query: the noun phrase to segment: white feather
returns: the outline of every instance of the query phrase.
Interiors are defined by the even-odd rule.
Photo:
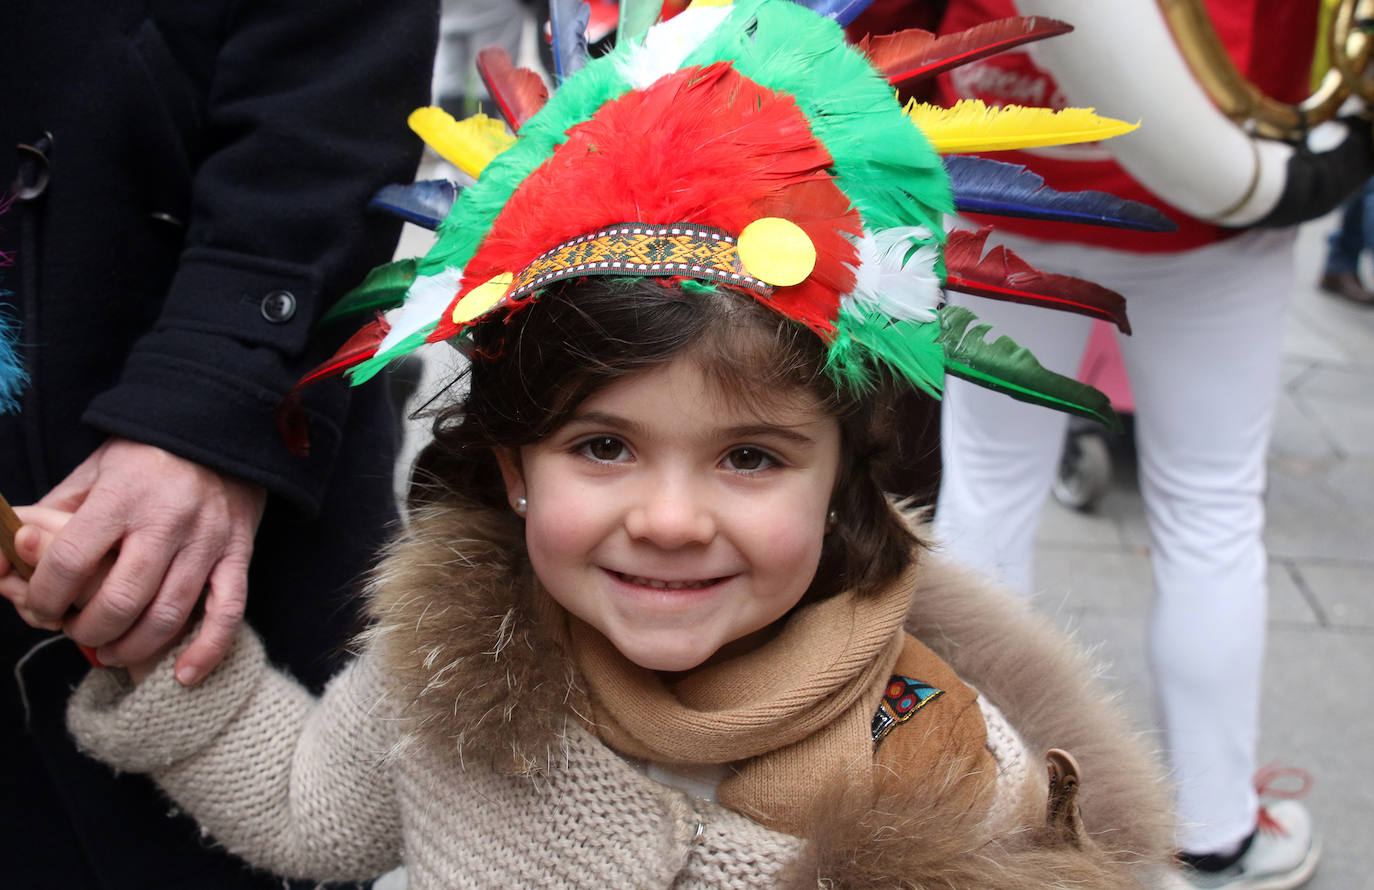
[[[921,226],[892,227],[877,231],[866,230],[857,245],[860,264],[856,271],[855,287],[845,300],[864,308],[878,311],[898,320],[933,321],[942,298],[941,284],[935,267],[941,249],[932,232]]]
[[[650,28],[640,45],[632,46],[619,63],[622,76],[636,88],[644,88],[666,75],[678,70],[686,59],[732,12],[733,6],[692,6],[675,16]]]
[[[387,316],[392,328],[377,349],[380,356],[412,334],[437,320],[448,307],[462,285],[462,269],[455,267],[449,267],[437,275],[419,277],[411,284],[404,303]]]

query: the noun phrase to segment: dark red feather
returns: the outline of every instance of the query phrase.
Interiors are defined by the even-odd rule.
[[[929,77],[941,72],[1022,44],[1066,33],[1072,30],[1072,26],[1051,18],[1032,16],[1007,18],[981,24],[959,32],[938,36],[928,31],[913,29],[876,37],[865,37],[856,47],[869,57],[871,63],[894,85],[917,78]]]
[[[502,115],[513,131],[518,131],[521,125],[542,108],[549,96],[547,85],[537,73],[527,68],[516,68],[505,48],[493,46],[478,51],[476,65],[482,79]]]
[[[380,344],[390,330],[390,324],[379,314],[376,319],[352,335],[331,358],[303,376],[277,407],[275,414],[278,431],[292,453],[300,457],[308,456],[310,447],[307,416],[299,396],[304,388],[322,380],[337,376],[375,355]]]
[[[1117,293],[1092,282],[1069,276],[1041,272],[1032,267],[1011,251],[1002,246],[995,246],[984,255],[984,247],[991,228],[984,228],[977,232],[950,230],[945,248],[946,288],[979,296],[1077,313],[1115,323],[1123,333],[1130,334],[1130,327],[1125,310],[1125,299]]]

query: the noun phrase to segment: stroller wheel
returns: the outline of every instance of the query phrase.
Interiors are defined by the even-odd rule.
[[[1066,438],[1058,474],[1052,488],[1055,499],[1064,506],[1082,512],[1093,511],[1109,487],[1112,474],[1112,458],[1105,436],[1095,430],[1077,431],[1071,430]]]

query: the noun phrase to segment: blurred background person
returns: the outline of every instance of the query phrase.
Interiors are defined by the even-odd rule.
[[[1334,155],[1313,154],[1285,167],[1292,146],[1259,144],[1219,115],[1193,79],[1155,5],[951,0],[941,30],[955,30],[1012,13],[1056,15],[1077,27],[1059,46],[1004,53],[942,77],[940,102],[977,97],[992,104],[1087,105],[1112,115],[1114,99],[1144,121],[1139,133],[1113,140],[1121,145],[996,155],[996,159],[1026,164],[1060,190],[1095,189],[1153,204],[1178,222],[1176,233],[1149,234],[1021,220],[999,220],[998,242],[1035,259],[1039,269],[1093,280],[1126,296],[1134,331],[1120,341],[1134,400],[1140,482],[1150,531],[1155,593],[1147,640],[1161,730],[1177,788],[1181,847],[1187,880],[1200,887],[1294,887],[1309,877],[1321,852],[1306,810],[1297,801],[1261,801],[1255,786],[1261,675],[1266,627],[1266,555],[1263,543],[1265,462],[1276,402],[1284,314],[1293,281],[1291,224],[1326,212],[1369,171],[1368,123],[1348,127]],[[1030,594],[1032,542],[1042,506],[1057,473],[1066,419],[1035,416],[1018,403],[998,404],[952,380],[942,408],[942,475],[936,527],[953,555]],[[1207,0],[1201,21],[1214,30],[1239,70],[1266,94],[1290,103],[1306,98],[1313,42],[1292,35],[1316,33],[1317,5],[1245,0]],[[1092,322],[1077,316],[1038,317],[1018,306],[959,296],[984,320],[1033,351],[1047,367],[1078,367]],[[1208,131],[1182,113],[1200,107],[1219,121]],[[1213,134],[1242,147],[1230,160]],[[1344,167],[1336,173],[1306,165],[1325,162]]]
[[[1374,238],[1374,200],[1370,200],[1374,183],[1368,182],[1343,206],[1339,226],[1329,236],[1326,259],[1319,285],[1323,291],[1361,305],[1374,305],[1374,295],[1365,285],[1360,274],[1360,258],[1371,250],[1370,238]]]

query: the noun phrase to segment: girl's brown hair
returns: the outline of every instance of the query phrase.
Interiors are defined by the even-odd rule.
[[[909,565],[915,539],[889,503],[879,482],[892,449],[894,412],[891,383],[882,380],[863,397],[840,390],[825,372],[826,346],[814,333],[766,308],[750,295],[685,281],[604,277],[563,282],[544,291],[533,306],[473,328],[466,397],[434,414],[433,440],[417,459],[410,495],[411,508],[434,504],[490,510],[510,525],[511,540],[523,541],[522,520],[510,510],[493,449],[527,446],[551,436],[589,396],[613,382],[681,356],[690,356],[728,397],[766,402],[792,394],[808,394],[841,424],[841,466],[830,504],[838,520],[826,537],[818,570],[805,599],[815,600],[852,587],[867,593],[892,581]]]

